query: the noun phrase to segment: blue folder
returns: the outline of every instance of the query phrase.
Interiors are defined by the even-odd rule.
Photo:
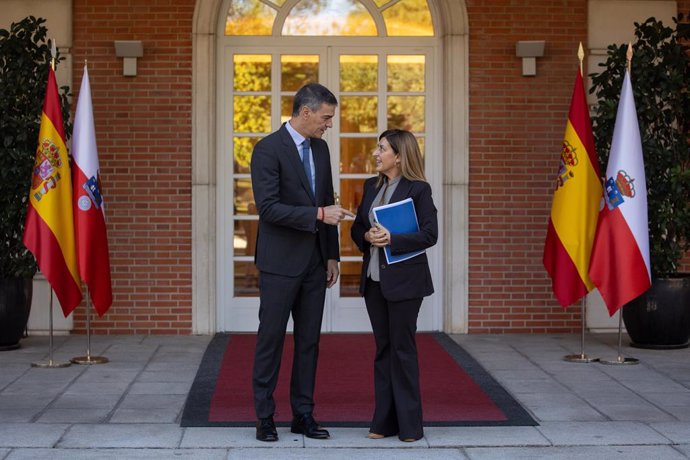
[[[404,200],[372,208],[376,220],[379,224],[387,229],[392,235],[418,232],[419,228],[414,203],[411,197]],[[389,264],[400,262],[422,254],[424,250],[395,255],[391,254],[390,245],[384,247],[385,256]]]

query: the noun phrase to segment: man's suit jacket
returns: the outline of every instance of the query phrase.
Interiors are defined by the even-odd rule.
[[[314,162],[316,189],[314,196],[302,164],[300,155],[290,134],[283,124],[280,129],[258,142],[254,148],[251,161],[251,174],[254,197],[259,215],[259,226],[256,245],[255,262],[260,271],[287,276],[298,276],[306,269],[317,241],[324,263],[329,259],[339,260],[339,251],[337,227],[317,221],[317,208],[334,204],[334,197],[329,150],[325,140],[312,138],[311,145]]]
[[[433,202],[430,184],[423,181],[411,181],[402,177],[390,199],[390,204],[411,197],[414,203],[420,230],[416,233],[391,235],[391,254],[399,254],[426,249],[436,244],[438,236],[437,211]],[[387,264],[383,249],[379,249],[379,261],[380,285],[383,296],[390,301],[399,301],[428,296],[434,292],[433,284],[426,253],[394,264]],[[376,186],[377,176],[365,181],[363,198],[351,230],[351,237],[363,254],[364,259],[360,285],[360,294],[364,295],[366,276],[370,260],[370,245],[363,236],[372,226],[369,217],[369,210],[379,190]]]

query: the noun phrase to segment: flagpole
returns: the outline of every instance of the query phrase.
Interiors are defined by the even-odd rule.
[[[635,358],[627,357],[623,357],[622,354],[622,306],[618,311],[619,316],[618,335],[618,345],[617,358],[610,360],[600,360],[601,364],[616,365],[631,365],[638,364],[639,360]]]
[[[61,368],[70,366],[71,364],[69,361],[57,362],[53,360],[53,292],[52,287],[50,291],[49,314],[49,357],[48,361],[40,361],[31,363],[31,367],[44,368]]]
[[[86,291],[86,319],[87,341],[86,355],[74,357],[70,361],[75,364],[87,365],[94,364],[102,364],[110,362],[108,358],[101,356],[92,356],[90,352],[91,346],[91,313],[89,292],[87,286]]]
[[[584,348],[585,338],[585,326],[586,310],[587,296],[585,295],[581,300],[581,341],[580,354],[567,355],[563,357],[564,360],[569,362],[586,363],[599,361],[599,358],[591,357],[585,354]]]
[[[585,338],[586,307],[587,299],[586,294],[581,300],[581,341],[580,354],[567,355],[563,357],[564,360],[569,362],[586,363],[598,361],[600,358],[594,358],[586,355],[584,350]],[[578,54],[580,75],[583,76],[583,69],[584,51],[581,41],[578,48]]]

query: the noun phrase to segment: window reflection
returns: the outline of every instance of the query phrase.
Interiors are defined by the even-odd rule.
[[[277,14],[276,10],[258,0],[233,0],[230,5],[227,16],[225,27],[225,35],[237,36],[246,35],[271,35],[273,24]]]
[[[374,55],[340,55],[340,86],[341,92],[362,91],[375,91],[379,88],[377,84],[378,78],[378,56]]]
[[[258,230],[258,220],[236,220],[234,223],[234,243],[233,241],[234,253],[237,256],[249,256],[254,257],[255,253],[256,241]]]
[[[258,282],[259,274],[253,261],[234,261],[234,297],[258,297],[259,295]]]
[[[233,109],[234,113],[233,128],[235,132],[244,132],[267,133],[271,131],[270,114],[271,116],[271,101],[269,96],[235,96],[233,99]]]
[[[363,184],[366,179],[345,179],[340,181],[340,198],[341,206],[355,213],[361,202],[363,193]],[[350,229],[353,221],[348,220],[341,221],[339,230],[340,234],[340,245],[341,256],[361,256],[361,253],[350,237]]]
[[[387,58],[387,87],[389,91],[402,92],[423,92],[425,89],[425,55],[389,55]]]
[[[374,96],[341,96],[340,120],[341,132],[346,133],[371,133],[377,131],[377,117],[378,97]]]
[[[401,0],[382,12],[386,24],[387,34],[390,36],[433,36],[433,27],[431,15],[426,0]]]
[[[293,108],[294,96],[281,96],[280,100],[281,106],[281,124],[287,122],[291,117]]]
[[[251,156],[254,146],[259,140],[259,138],[245,137],[234,137],[233,142],[233,155],[234,165],[233,172],[236,174],[250,173],[250,166]]]
[[[425,100],[424,96],[389,96],[387,102],[388,128],[406,129],[415,132],[423,132],[425,129]]]
[[[277,24],[283,36],[375,36],[379,35],[375,21],[365,6],[358,0],[301,0],[287,13],[283,25]],[[381,15],[386,26],[386,34],[381,31],[381,35],[396,36],[433,36],[433,22],[426,0],[373,0],[376,7],[374,13]],[[279,11],[285,7],[286,0],[233,0],[228,10],[225,27],[225,36],[265,36],[272,35],[275,21]]]
[[[235,55],[233,58],[233,85],[235,91],[271,91],[271,55]]]
[[[283,26],[282,35],[287,36],[377,36],[376,24],[367,9],[357,0],[301,0],[290,12]]]
[[[281,55],[281,91],[294,93],[305,84],[312,83],[318,83],[319,79],[319,55]]]
[[[361,138],[347,138],[341,137],[340,142],[340,173],[360,173],[373,174],[375,171],[375,161],[373,152],[376,147],[377,141],[377,137]]]
[[[257,211],[253,195],[251,179],[249,178],[234,179],[234,215],[257,215]]]
[[[360,297],[359,290],[362,261],[344,261],[340,263],[340,297]],[[349,235],[349,228],[348,233]]]

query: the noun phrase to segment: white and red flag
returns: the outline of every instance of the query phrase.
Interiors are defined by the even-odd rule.
[[[604,194],[605,202],[600,212],[589,270],[590,277],[599,290],[611,316],[626,303],[645,292],[651,285],[648,226],[647,199],[643,154],[633,92],[629,72],[626,72],[618,108],[604,186]]]
[[[112,303],[112,295],[109,256],[104,209],[104,200],[101,188],[90,85],[87,68],[85,64],[74,122],[72,153],[74,164],[72,170],[74,217],[78,267],[81,278],[89,288],[95,310],[100,317],[108,310]]]

